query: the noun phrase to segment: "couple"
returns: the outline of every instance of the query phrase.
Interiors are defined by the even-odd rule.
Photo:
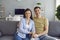
[[[18,31],[17,29],[17,34],[15,38],[15,40],[30,40],[32,36],[34,38],[39,38],[39,40],[56,40],[54,38],[50,37],[49,38],[46,34],[48,33],[48,21],[44,16],[43,18],[40,14],[41,8],[39,7],[35,7],[34,9],[35,15],[32,19],[32,11],[30,9],[26,9],[24,13],[24,17],[21,21],[19,27]]]

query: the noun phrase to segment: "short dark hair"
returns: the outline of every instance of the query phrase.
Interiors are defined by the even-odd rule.
[[[31,17],[29,18],[33,20],[32,16],[32,12],[28,7],[26,10],[25,8],[24,14],[24,18],[26,18],[25,13],[26,11],[30,11],[31,13]]]
[[[41,9],[41,7],[37,6],[33,8],[35,9],[34,10],[38,8]]]

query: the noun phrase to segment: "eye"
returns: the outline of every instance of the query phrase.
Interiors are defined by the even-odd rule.
[[[37,10],[34,11],[37,12]]]

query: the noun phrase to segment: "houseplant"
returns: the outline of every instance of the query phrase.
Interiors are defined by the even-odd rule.
[[[59,21],[60,19],[60,4],[57,8],[56,12],[56,16],[58,19]]]
[[[40,1],[39,3],[38,1],[37,5],[41,5]]]

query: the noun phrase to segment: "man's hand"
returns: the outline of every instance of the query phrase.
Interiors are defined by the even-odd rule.
[[[38,37],[38,34],[34,34],[33,36],[34,38]]]
[[[42,36],[42,34],[38,34],[38,36]]]

